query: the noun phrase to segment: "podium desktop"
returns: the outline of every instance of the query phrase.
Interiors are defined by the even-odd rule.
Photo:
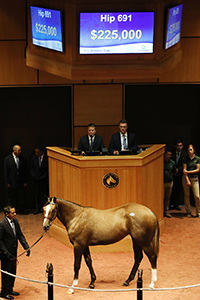
[[[164,144],[157,145],[148,145],[148,149],[136,155],[120,155],[116,156],[112,155],[98,156],[80,156],[72,155],[70,151],[57,147],[47,147],[47,154],[49,158],[49,188],[50,196],[61,198],[71,201],[84,206],[91,206],[100,209],[107,209],[123,205],[132,202],[140,203],[150,208],[157,216],[159,221],[161,233],[164,231],[163,206],[163,174],[164,168],[163,164]],[[128,237],[123,240],[115,244],[107,246],[96,246],[90,248],[92,252],[132,251],[132,240]],[[50,236],[51,236],[70,246],[65,228],[57,218],[50,229]]]

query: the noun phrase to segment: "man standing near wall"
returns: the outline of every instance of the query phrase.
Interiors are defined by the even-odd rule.
[[[45,151],[44,147],[39,145],[35,149],[35,154],[32,156],[31,163],[30,171],[33,179],[33,183],[35,191],[35,199],[36,211],[33,213],[36,214],[40,213],[45,202],[45,196],[48,197],[48,158]]]
[[[172,155],[172,151],[170,149],[166,149],[164,157],[164,216],[171,218],[171,214],[168,212],[169,208],[170,198],[172,192],[173,182],[173,175],[176,171],[176,169],[175,162],[171,159]]]
[[[4,172],[5,182],[7,190],[8,196],[8,203],[13,205],[20,213],[27,214],[25,210],[25,194],[25,189],[27,185],[28,177],[28,171],[26,159],[21,155],[21,146],[17,145],[13,145],[13,153],[5,157],[4,162]]]
[[[173,180],[173,185],[171,199],[171,205],[173,206],[172,209],[175,209],[179,211],[181,210],[180,205],[179,207],[180,201],[180,200],[181,195],[183,199],[182,175],[183,177],[183,161],[186,156],[187,156],[187,152],[183,150],[183,143],[181,140],[177,140],[175,146],[175,148],[172,153],[172,159],[175,163],[176,167],[176,172],[174,173]],[[184,200],[181,201],[183,202],[182,205],[184,202]]]

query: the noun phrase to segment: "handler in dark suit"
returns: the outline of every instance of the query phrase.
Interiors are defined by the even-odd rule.
[[[119,129],[120,131],[112,135],[109,145],[109,153],[114,155],[118,155],[120,150],[121,151],[131,150],[132,152],[136,152],[138,148],[137,142],[135,134],[127,132],[128,126],[127,120],[123,119],[119,122]]]
[[[17,145],[13,145],[13,153],[5,157],[4,162],[4,171],[5,183],[7,188],[8,194],[8,203],[11,204],[17,208],[20,212],[25,213],[24,194],[24,189],[27,185],[28,175],[28,171],[26,159],[21,155],[21,146]]]
[[[4,208],[5,217],[0,221],[0,247],[1,269],[15,275],[16,275],[16,264],[17,266],[16,260],[17,254],[18,240],[19,240],[24,249],[27,250],[27,256],[30,256],[30,251],[29,246],[21,230],[18,220],[14,217],[16,217],[15,207],[9,205]],[[1,297],[8,299],[15,299],[11,295],[17,296],[20,293],[13,291],[15,277],[9,276],[2,272],[1,275]]]
[[[95,124],[91,123],[88,126],[88,134],[80,138],[79,143],[77,149],[82,151],[83,156],[86,152],[87,151],[97,150],[101,152],[102,152],[102,148],[106,147],[104,145],[104,143],[102,137],[98,135],[96,135],[96,128]]]
[[[44,147],[39,145],[35,149],[35,154],[32,156],[30,169],[31,175],[33,179],[33,183],[35,191],[35,199],[36,211],[33,213],[36,214],[40,213],[43,206],[45,202],[45,196],[48,197],[48,158],[45,152],[45,151]]]
[[[177,140],[175,146],[175,148],[172,153],[172,159],[175,163],[176,167],[176,171],[173,177],[173,186],[172,191],[170,204],[172,209],[177,209],[175,210],[181,211],[181,209],[179,205],[181,201],[180,202],[180,199],[181,195],[183,199],[182,175],[183,177],[183,161],[186,156],[187,156],[187,152],[183,150],[183,143],[181,140]],[[182,204],[184,203],[184,200],[182,200],[183,203]]]

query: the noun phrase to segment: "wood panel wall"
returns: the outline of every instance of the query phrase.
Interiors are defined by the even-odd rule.
[[[1,1],[0,2],[0,85],[12,85],[33,84],[37,84],[37,71],[33,69],[26,66],[26,59],[25,54],[27,41],[26,40],[26,34],[27,30],[26,23],[26,1]]]
[[[11,1],[5,1],[1,0],[0,3],[0,25],[1,23],[0,30],[0,40],[17,40],[21,39],[26,40],[26,1],[24,0],[20,1],[9,0]]]
[[[123,110],[123,94],[122,85],[75,85],[74,88],[74,147],[77,147],[79,140],[80,136],[87,134],[87,125],[94,122],[97,127],[97,134],[103,137],[105,146],[108,147],[110,139],[112,133],[118,129],[118,121],[122,118]]]

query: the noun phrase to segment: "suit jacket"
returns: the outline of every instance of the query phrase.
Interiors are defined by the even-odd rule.
[[[5,181],[6,185],[10,184],[11,188],[23,187],[24,184],[27,183],[28,179],[28,172],[26,159],[21,155],[19,157],[19,169],[17,169],[16,164],[14,158],[12,154],[9,155],[4,158],[4,173]]]
[[[29,246],[21,230],[18,220],[15,218],[13,221],[15,225],[16,235],[17,236],[15,236],[12,228],[8,221],[6,215],[0,222],[0,250],[1,254],[8,252],[14,256],[18,255],[17,254],[18,240],[19,240],[21,244],[24,249],[28,249],[30,247]]]
[[[35,185],[46,184],[48,185],[48,158],[46,154],[44,154],[42,162],[40,168],[39,165],[38,157],[37,155],[33,155],[31,159],[31,162],[30,171],[33,178],[33,182]]]
[[[79,141],[78,148],[76,149],[86,152],[91,150],[90,147],[88,135],[84,135],[86,136],[81,137]],[[101,151],[103,150],[101,149],[105,147],[104,144],[103,140],[101,136],[95,135],[93,146],[92,150],[97,150]]]
[[[114,150],[121,151],[121,143],[120,132],[116,132],[118,133],[113,134],[110,141],[109,146],[109,153],[112,154],[113,154]],[[128,149],[133,151],[133,152],[137,151],[138,147],[138,146],[135,134],[131,133],[127,133],[128,137]]]
[[[181,175],[182,177],[183,171],[183,161],[186,156],[187,156],[187,152],[186,152],[183,150],[182,150],[177,164],[176,159],[176,150],[173,150],[172,154],[172,158],[171,159],[175,162],[176,166],[176,169],[178,169],[180,177]]]

